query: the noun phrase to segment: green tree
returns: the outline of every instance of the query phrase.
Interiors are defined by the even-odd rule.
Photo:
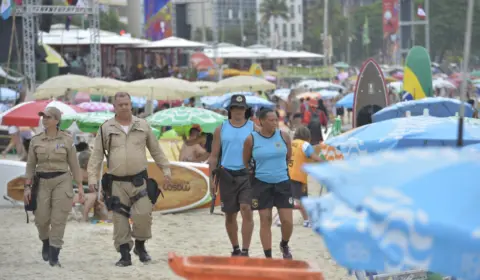
[[[382,2],[380,1],[367,6],[360,7],[352,12],[353,19],[350,27],[351,33],[351,48],[350,46],[352,62],[358,64],[362,63],[367,58],[367,54],[365,51],[365,47],[362,41],[363,29],[366,17],[368,19],[368,23],[370,44],[368,45],[369,55],[374,56],[382,50],[383,46],[383,22],[382,17],[383,11]]]
[[[323,53],[323,42],[324,14],[324,1],[321,0],[314,5],[307,13],[307,23],[308,27],[304,35],[304,47],[311,52],[319,53]],[[329,17],[328,32],[332,37],[333,56],[338,58],[345,53],[347,36],[347,21],[342,12],[340,2],[336,1],[329,1],[328,13]]]
[[[271,18],[275,22],[279,19],[283,19],[283,20],[287,21],[289,17],[289,10],[287,4],[285,0],[262,0],[260,5],[261,23],[264,24],[268,24]],[[275,25],[274,33],[277,34],[278,32],[278,24],[273,24]],[[273,48],[273,41],[272,46]]]
[[[466,28],[466,19],[468,0],[458,0],[454,1],[436,0],[430,3],[429,17],[430,29],[430,54],[432,60],[442,61],[447,54],[454,56],[463,56],[464,39]],[[480,55],[480,50],[476,47],[480,42],[480,7],[478,0],[475,5],[474,16],[472,31],[472,55]],[[416,26],[415,31],[415,43],[418,45],[425,45],[425,28],[422,26]],[[417,1],[418,5],[424,1]]]

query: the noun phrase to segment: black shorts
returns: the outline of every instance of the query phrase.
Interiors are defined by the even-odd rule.
[[[264,182],[254,178],[252,181],[252,198],[251,202],[252,208],[254,210],[273,209],[271,208],[275,207],[278,209],[293,208],[294,204],[291,185],[289,180],[278,183],[273,184]]]
[[[344,108],[342,107],[337,107],[336,110],[336,114],[339,116],[343,116],[344,114]]]
[[[347,108],[347,112],[352,112],[354,110],[351,108]]]
[[[252,197],[252,189],[250,183],[250,175],[247,170],[237,171],[228,171],[225,169],[219,172],[229,172],[230,175],[225,176],[224,174],[220,176],[219,184],[221,207],[222,212],[227,213],[235,213],[239,212],[240,208],[240,204],[250,205]]]
[[[308,188],[307,184],[302,183],[297,181],[291,180],[291,185],[293,196],[296,199],[300,199],[303,197],[308,197]]]

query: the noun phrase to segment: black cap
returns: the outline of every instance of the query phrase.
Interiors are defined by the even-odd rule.
[[[232,95],[230,103],[229,108],[232,107],[239,107],[248,108],[248,105],[247,105],[245,96],[240,94],[235,94],[237,95]]]

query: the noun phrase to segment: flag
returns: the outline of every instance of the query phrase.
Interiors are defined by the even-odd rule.
[[[368,45],[370,44],[369,31],[369,26],[368,17],[365,17],[365,21],[363,25],[362,40],[363,45]]]
[[[417,10],[417,16],[421,18],[422,19],[424,19],[426,16],[426,14],[424,10],[420,4]]]
[[[12,11],[12,5],[11,0],[3,0],[1,1],[0,12],[1,16],[3,20],[4,20],[8,19],[11,15]]]

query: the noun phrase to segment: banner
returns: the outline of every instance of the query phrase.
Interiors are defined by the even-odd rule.
[[[328,79],[333,78],[336,74],[336,69],[333,67],[314,67],[308,68],[304,67],[284,66],[277,67],[278,78],[311,78]]]
[[[8,19],[11,15],[12,9],[12,5],[11,0],[2,0],[0,7],[0,13],[3,20],[4,20]]]
[[[396,59],[397,52],[399,47],[399,36],[398,36],[400,17],[399,19],[400,9],[400,5],[399,0],[383,0],[383,42],[385,58],[387,63],[394,63]]]
[[[146,39],[149,39],[154,41],[163,39],[172,36],[172,0],[144,0],[144,31]]]

